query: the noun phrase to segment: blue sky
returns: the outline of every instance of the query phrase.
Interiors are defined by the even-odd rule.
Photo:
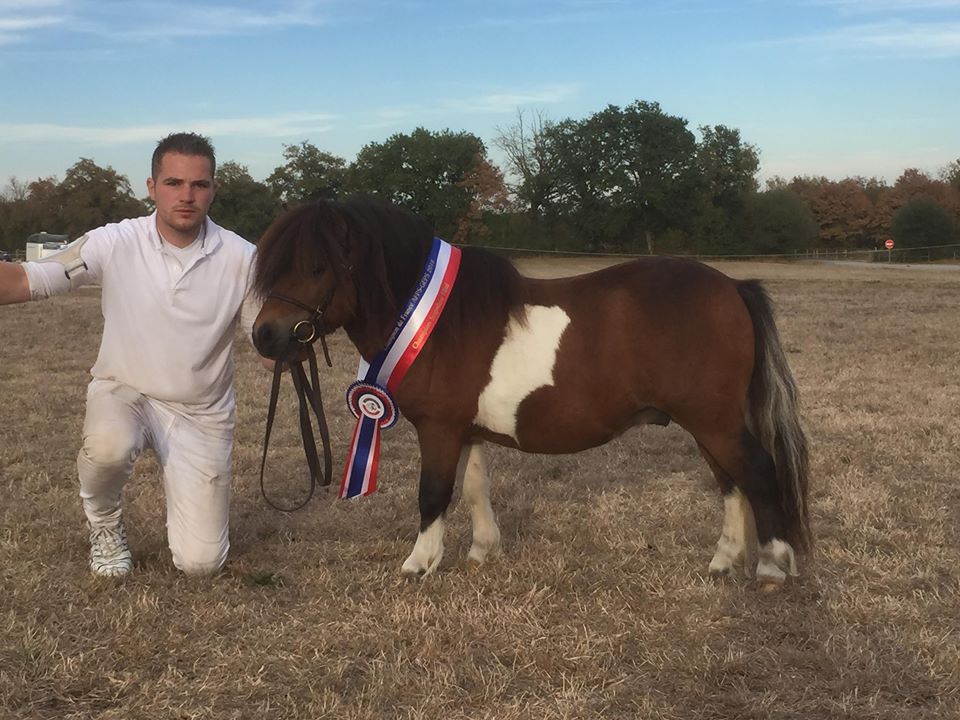
[[[960,0],[653,0],[645,3],[626,0],[302,0],[246,1],[0,0],[0,185],[63,173],[82,156],[125,174],[142,197],[150,154],[158,138],[173,130],[193,130],[212,136],[220,161],[236,160],[262,180],[282,161],[283,145],[306,141],[351,161],[362,146],[417,127],[472,131],[486,143],[495,162],[501,158],[492,142],[499,129],[515,123],[518,111],[539,111],[549,119],[582,118],[611,104],[623,106],[637,99],[659,102],[665,112],[687,118],[690,127],[721,124],[735,127],[761,151],[761,178],[777,175],[877,176],[893,182],[905,167],[918,167],[931,173],[960,156]]]

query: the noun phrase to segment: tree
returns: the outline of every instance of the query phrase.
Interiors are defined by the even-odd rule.
[[[554,196],[551,201],[551,209],[569,222],[577,236],[581,239],[582,247],[594,251],[601,249],[612,234],[608,226],[611,220],[611,202],[603,179],[604,165],[601,147],[602,138],[586,120],[578,121],[567,119],[549,128],[547,132],[547,140],[551,154],[555,159],[556,179]]]
[[[22,249],[24,242],[28,236],[41,230],[49,230],[56,232],[56,224],[50,219],[58,206],[53,198],[57,184],[56,178],[50,177],[36,180],[30,183],[21,182],[12,177],[10,187],[4,199],[0,200],[0,247],[9,250]]]
[[[817,241],[819,245],[830,248],[871,246],[873,239],[870,228],[875,228],[880,212],[870,198],[860,182],[850,178],[837,182],[821,176],[793,177],[788,187],[806,200],[818,225]]]
[[[482,156],[477,156],[473,167],[458,185],[466,190],[472,198],[466,212],[459,220],[456,232],[453,237],[454,242],[465,244],[479,241],[489,235],[489,229],[482,223],[485,213],[502,213],[508,209],[510,204],[507,190],[501,171]]]
[[[476,196],[475,189],[465,182],[476,169],[478,160],[487,160],[486,148],[480,139],[467,132],[454,133],[449,130],[434,132],[418,128],[409,134],[395,134],[382,143],[371,143],[363,147],[348,172],[348,185],[351,190],[376,194],[430,220],[439,235],[449,238],[454,237],[461,219],[466,216]]]
[[[547,208],[553,199],[557,182],[556,175],[556,159],[551,150],[547,132],[554,126],[540,112],[536,112],[528,123],[525,119],[524,113],[519,110],[516,124],[505,129],[498,128],[498,135],[493,142],[506,154],[508,171],[519,179],[511,188],[520,203],[532,214],[539,214]]]
[[[951,185],[955,190],[960,191],[960,158],[949,163],[940,169],[940,179],[945,182]]]
[[[41,224],[46,215],[46,209],[38,199],[31,199],[31,188],[34,184],[11,177],[6,188],[0,196],[0,250],[14,251],[23,249],[25,239],[30,235],[46,227]],[[55,178],[47,178],[54,187],[56,183]]]
[[[219,166],[216,174],[217,192],[211,211],[219,224],[230,229],[253,242],[257,241],[282,208],[282,204],[266,184],[255,181],[249,173],[247,167],[234,162],[227,162]]]
[[[0,200],[5,201],[20,201],[26,199],[29,194],[29,183],[19,180],[15,177],[11,177],[8,182],[8,185],[0,195]]]
[[[612,105],[582,121],[567,120],[549,129],[548,138],[556,158],[558,207],[570,217],[590,248],[595,249],[603,242],[624,247],[637,246],[639,237],[643,237],[647,252],[653,253],[657,235],[686,224],[692,209],[696,186],[696,142],[684,119],[665,114],[657,103],[637,101],[623,109]]]
[[[913,201],[926,198],[935,202],[955,218],[960,219],[960,192],[945,180],[935,180],[925,173],[915,168],[911,168],[904,171],[892,188],[884,197],[879,208],[886,227],[891,228],[894,219],[902,208]]]
[[[698,171],[701,177],[707,197],[715,206],[733,209],[739,209],[747,195],[756,192],[758,188],[756,177],[759,167],[759,153],[756,147],[743,141],[739,130],[721,125],[699,127],[702,139],[697,146],[696,156]]]
[[[276,168],[267,179],[266,183],[274,195],[288,205],[296,205],[320,198],[333,199],[340,194],[344,181],[346,164],[344,159],[322,151],[307,141],[303,141],[300,145],[288,145],[284,147],[283,155],[286,160],[285,164]]]
[[[750,249],[758,253],[785,253],[811,247],[817,241],[818,225],[808,204],[799,194],[787,188],[779,188],[752,195],[747,199],[748,231],[747,235]]]
[[[854,179],[846,179],[838,182],[825,183],[820,187],[811,200],[820,229],[819,235],[821,242],[830,247],[870,247],[874,244],[869,231],[873,224],[874,206],[860,185]]]
[[[102,168],[90,159],[82,158],[68,170],[63,181],[59,183],[55,177],[41,178],[27,184],[11,180],[11,189],[14,199],[4,201],[0,206],[0,236],[7,247],[20,247],[29,235],[41,231],[67,235],[74,238],[93,228],[129,217],[143,215],[148,212],[148,205],[134,196],[128,180],[110,167]]]
[[[741,252],[746,250],[746,203],[757,192],[758,184],[755,176],[759,168],[759,154],[754,146],[743,142],[739,130],[720,125],[700,127],[701,139],[696,150],[697,179],[696,202],[690,224],[691,234],[688,243],[699,251],[707,253],[728,252]]]
[[[102,168],[89,159],[82,158],[68,170],[64,179],[53,193],[60,205],[57,220],[58,230],[74,238],[88,230],[108,223],[146,214],[149,210],[143,201],[134,196],[127,177],[118,173],[111,167]]]
[[[922,197],[910,201],[898,210],[893,220],[891,233],[898,247],[925,247],[950,244],[957,241],[957,230],[955,222],[944,208],[931,198]]]

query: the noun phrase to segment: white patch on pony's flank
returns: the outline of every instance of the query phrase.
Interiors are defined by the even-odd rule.
[[[730,575],[737,565],[745,565],[747,547],[746,532],[747,514],[751,511],[746,498],[737,487],[732,492],[724,496],[724,518],[721,535],[717,543],[717,549],[709,565],[709,574],[716,576]]]
[[[444,519],[441,515],[429,526],[419,533],[413,550],[403,564],[401,570],[404,576],[420,577],[428,575],[436,569],[442,559],[444,548],[443,540],[444,528]]]
[[[490,483],[480,443],[466,446],[462,452],[460,462],[460,470],[463,476],[463,495],[470,507],[473,530],[473,541],[468,556],[469,560],[482,564],[489,555],[496,553],[500,545],[500,533],[490,501]]]
[[[511,318],[508,323],[505,336],[490,368],[490,380],[478,399],[478,410],[474,424],[516,439],[517,410],[520,404],[529,394],[541,387],[553,385],[553,372],[562,335],[571,321],[565,310],[555,306],[526,305],[526,325]]]
[[[759,559],[757,567],[757,581],[761,583],[784,584],[787,575],[796,576],[798,573],[794,551],[790,544],[780,539],[774,539],[762,546],[759,551]]]

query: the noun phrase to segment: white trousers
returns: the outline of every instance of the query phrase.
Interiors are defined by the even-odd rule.
[[[82,447],[78,456],[78,471],[83,508],[90,524],[95,527],[113,524],[120,518],[122,490],[131,474],[135,460],[146,447],[154,449],[163,470],[166,504],[168,541],[175,566],[184,572],[202,574],[216,572],[224,565],[229,548],[228,519],[230,492],[233,423],[213,422],[189,416],[117,382],[94,379],[88,388]]]

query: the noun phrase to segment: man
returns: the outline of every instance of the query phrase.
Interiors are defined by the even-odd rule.
[[[216,573],[224,564],[229,547],[228,530],[232,440],[235,419],[233,342],[238,321],[248,334],[258,310],[249,282],[256,246],[213,223],[206,215],[215,196],[215,154],[207,138],[191,133],[177,133],[160,140],[153,155],[148,191],[157,208],[152,215],[111,224],[91,231],[54,256],[37,262],[0,264],[0,304],[18,303],[62,293],[84,284],[99,283],[102,287],[103,337],[88,389],[82,448],[77,461],[82,503],[90,528],[90,570],[97,575],[123,576],[133,567],[121,510],[121,494],[138,455],[147,447],[153,448],[163,469],[169,545],[175,566],[187,573]]]

